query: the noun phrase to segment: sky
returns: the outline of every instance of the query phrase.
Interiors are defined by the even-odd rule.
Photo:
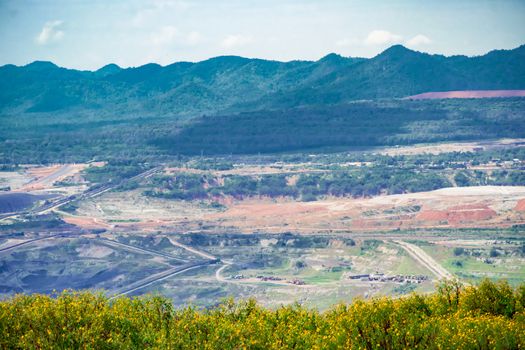
[[[126,0],[0,0],[0,65],[9,64],[24,65],[36,60],[46,60],[68,68],[95,70],[109,63],[115,63],[123,67],[138,66],[152,62],[164,65],[179,61],[199,61],[222,55],[233,55],[285,61],[296,60],[316,60],[332,52],[352,57],[372,57],[394,44],[402,44],[414,50],[449,55],[480,55],[494,49],[510,49],[525,44],[525,0],[282,0]]]

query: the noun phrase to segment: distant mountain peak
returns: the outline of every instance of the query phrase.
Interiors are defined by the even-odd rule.
[[[395,56],[407,54],[414,54],[418,52],[411,50],[404,46],[400,44],[396,44],[388,48],[381,53],[380,56],[385,55],[395,55]]]
[[[339,59],[344,58],[340,55],[335,53],[329,53],[320,59],[320,61],[327,60]]]
[[[399,44],[400,45],[394,45],[384,51],[372,59],[374,61],[397,62],[409,62],[419,58],[425,57],[430,55],[417,51],[409,49],[404,46]]]
[[[224,56],[219,56],[210,58],[206,60],[197,63],[207,64],[211,63],[216,64],[243,64],[248,63],[253,60],[248,58],[240,56],[230,55],[222,55]]]
[[[133,68],[136,69],[158,69],[163,67],[160,64],[156,63],[146,63],[146,64]]]
[[[331,53],[321,58],[319,61],[320,62],[337,63],[345,61],[347,59],[336,53]]]
[[[416,52],[412,50],[401,44],[397,44],[393,45],[384,51],[397,51],[412,52]]]
[[[49,61],[35,61],[33,62],[28,64],[23,67],[30,70],[41,70],[54,69],[59,68],[58,66],[53,63]]]
[[[95,71],[96,74],[100,76],[106,76],[118,73],[119,72],[123,69],[122,68],[116,64],[112,63],[110,63]]]
[[[357,57],[345,57],[335,53],[331,53],[323,57],[318,61],[317,62],[321,64],[323,66],[331,66],[332,68],[336,68],[336,69],[343,66],[348,66],[358,62],[362,62],[368,59]]]
[[[101,72],[99,71],[117,70],[121,70],[122,68],[116,64],[115,63],[111,63],[104,66],[97,70],[97,71]]]

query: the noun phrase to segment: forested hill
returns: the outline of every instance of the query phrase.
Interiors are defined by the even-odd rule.
[[[113,63],[93,72],[61,68],[49,62],[34,62],[21,68],[11,65],[0,67],[0,164],[21,163],[72,162],[116,158],[128,159],[135,157],[153,160],[181,155],[242,154],[270,152],[322,151],[358,147],[509,137],[525,137],[525,97],[472,100],[407,100],[398,98],[429,91],[525,89],[525,46],[506,51],[494,51],[479,57],[429,55],[394,45],[373,59],[347,58],[331,54],[316,62],[306,61],[279,62],[230,56],[219,57],[196,63],[180,62],[165,66],[150,64],[135,68],[122,69]]]
[[[35,62],[21,67],[6,65],[0,68],[0,114],[13,115],[24,113],[75,112],[85,115],[131,115],[146,117],[190,117],[221,112],[237,112],[264,109],[268,110],[311,105],[329,105],[364,99],[404,97],[430,91],[512,89],[525,89],[525,45],[512,50],[499,50],[477,57],[431,55],[410,50],[397,44],[371,59],[342,57],[332,53],[317,61],[301,61],[281,62],[230,56],[218,57],[196,63],[180,62],[165,66],[150,64],[134,68],[123,69],[112,63],[96,71],[81,71],[62,68],[50,62]]]

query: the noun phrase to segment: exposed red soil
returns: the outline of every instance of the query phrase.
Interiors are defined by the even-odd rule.
[[[427,210],[422,212],[417,215],[417,220],[426,221],[448,221],[448,214],[446,211],[432,210]]]
[[[429,210],[421,212],[417,216],[417,220],[440,222],[445,221],[449,224],[454,225],[471,222],[476,222],[488,220],[496,216],[498,214],[495,211],[489,208],[482,209],[465,209],[463,210],[459,209],[445,210]]]
[[[371,231],[381,229],[399,229],[442,227],[503,227],[522,223],[523,219],[512,210],[509,211],[504,203],[515,198],[513,194],[505,191],[485,194],[479,189],[479,194],[473,195],[469,191],[463,195],[460,190],[450,192],[457,195],[443,195],[441,191],[401,196],[384,196],[367,199],[338,198],[308,203],[290,201],[250,200],[234,201],[225,212],[207,216],[208,220],[217,224],[238,228],[245,232],[265,231],[270,232],[281,232],[285,230],[301,232],[340,231]],[[422,207],[422,211],[406,212],[406,207],[412,207],[416,205]],[[525,198],[518,208],[525,207]]]
[[[483,98],[506,97],[525,97],[525,90],[467,90],[463,91],[457,91],[435,92],[429,92],[411,96],[407,97],[407,99],[412,99],[416,100],[421,99],[435,99],[458,98]]]
[[[100,221],[95,218],[85,217],[74,217],[66,216],[62,219],[67,223],[71,224],[87,229],[94,229],[109,228],[112,226],[108,224]]]
[[[103,218],[73,217],[65,217],[65,221],[85,228],[108,227],[114,230],[150,231],[179,229],[185,232],[202,230],[202,223],[210,231],[223,231],[227,228],[246,233],[261,232],[275,233],[286,232],[311,233],[322,232],[367,232],[381,230],[425,228],[460,228],[505,227],[525,223],[522,212],[525,211],[525,188],[459,188],[414,194],[383,196],[368,198],[332,198],[311,202],[299,202],[284,198],[273,199],[261,198],[230,199],[222,201],[228,206],[226,210],[208,214],[197,219],[171,220],[167,217],[161,220],[146,220],[139,222],[106,222]]]
[[[466,210],[473,210],[488,209],[488,207],[489,206],[478,203],[473,203],[475,204],[458,205],[447,208],[451,211]]]
[[[514,209],[514,210],[518,211],[522,212],[521,211],[525,212],[525,199],[522,199],[518,201]]]
[[[314,202],[309,204],[300,202],[290,203],[263,203],[259,205],[254,205],[253,201],[248,204],[239,204],[229,211],[229,215],[244,216],[252,216],[250,215],[273,217],[287,217],[291,215],[302,214],[309,214],[322,212],[328,210],[327,208]]]

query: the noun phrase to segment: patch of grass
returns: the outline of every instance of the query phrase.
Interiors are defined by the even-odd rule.
[[[303,280],[308,284],[321,284],[334,282],[340,280],[342,275],[342,271],[321,271],[309,276],[299,277]]]
[[[427,275],[431,277],[432,273],[408,255],[403,255],[400,262],[397,266],[393,272],[393,274],[410,275]]]

